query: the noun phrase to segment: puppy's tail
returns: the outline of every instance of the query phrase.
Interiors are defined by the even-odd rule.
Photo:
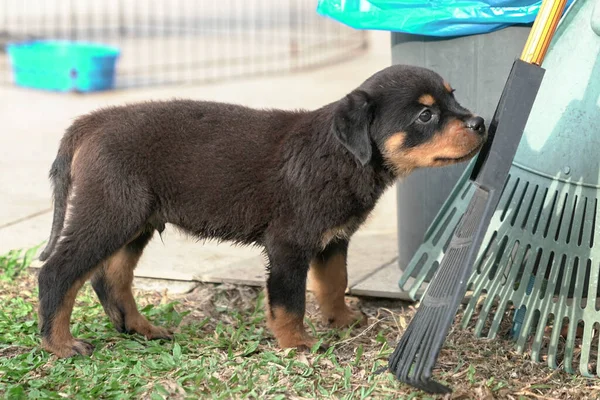
[[[49,175],[52,183],[53,189],[54,210],[53,219],[49,241],[39,257],[40,261],[45,261],[52,252],[63,228],[66,215],[68,195],[71,184],[71,167],[72,155],[61,154],[60,151],[53,163]]]
[[[75,147],[75,142],[78,136],[72,127],[66,133],[60,145],[57,156],[52,164],[49,175],[52,184],[53,190],[54,209],[53,218],[49,240],[45,248],[39,256],[39,260],[44,261],[50,256],[61,234],[66,216],[68,198],[71,186],[71,168]]]

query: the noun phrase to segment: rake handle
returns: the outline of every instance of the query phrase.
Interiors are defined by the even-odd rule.
[[[568,0],[543,0],[521,55],[520,59],[525,62],[537,65],[541,65],[549,47],[550,43],[558,25],[567,1]]]

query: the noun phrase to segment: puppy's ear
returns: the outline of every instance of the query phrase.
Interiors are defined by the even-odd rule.
[[[355,90],[339,101],[334,114],[333,125],[333,132],[336,137],[357,159],[364,166],[370,161],[372,154],[370,127],[373,115],[373,101],[367,93],[361,90]]]

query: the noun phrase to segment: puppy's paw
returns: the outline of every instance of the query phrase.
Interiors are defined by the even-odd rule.
[[[313,347],[316,342],[317,341],[313,340],[311,345],[309,346],[308,344],[304,344],[297,346],[297,350],[301,352],[311,352],[311,351]],[[324,353],[330,348],[329,344],[325,343],[321,343],[317,349],[318,354],[319,353]]]
[[[143,333],[141,333],[146,339],[151,340],[156,340],[160,339],[169,340],[173,340],[173,332],[165,328],[148,323],[149,326],[145,329]]]
[[[299,332],[291,332],[286,335],[276,335],[276,337],[279,347],[283,349],[290,348],[299,348],[297,349],[306,348],[311,348],[317,341],[305,332],[297,331]]]
[[[173,338],[173,332],[165,328],[160,327],[152,325],[149,326],[151,327],[148,332],[143,335],[149,340],[157,340],[161,339],[168,340],[172,340]]]
[[[327,322],[331,327],[336,328],[344,328],[352,326],[361,327],[366,326],[368,322],[368,317],[359,311],[355,311],[345,306],[345,309],[331,316],[327,317]]]
[[[86,341],[73,338],[59,343],[43,340],[42,343],[42,347],[47,351],[55,355],[60,358],[67,358],[72,357],[78,355],[89,356],[93,353],[94,349],[94,345]]]
[[[294,334],[283,336],[278,337],[277,340],[279,347],[283,349],[290,348],[296,348],[300,352],[310,352],[311,350],[318,341],[305,332],[295,332]],[[316,352],[325,352],[330,346],[326,343],[321,343],[318,348]]]
[[[137,333],[144,336],[148,340],[157,340],[159,339],[172,340],[173,336],[172,332],[164,328],[156,326],[151,324],[147,319],[140,315],[140,316],[134,319],[127,321],[127,328],[128,332],[133,333]]]

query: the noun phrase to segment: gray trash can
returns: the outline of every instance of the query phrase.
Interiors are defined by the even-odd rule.
[[[530,26],[515,26],[485,34],[466,36],[448,39],[397,33],[392,33],[391,41],[392,49],[392,63],[417,65],[429,68],[439,73],[456,89],[455,95],[461,104],[482,116],[488,124],[492,117],[514,59],[520,55],[530,30]],[[401,271],[408,264],[423,240],[426,231],[468,164],[464,163],[448,167],[418,170],[397,184],[397,193],[399,264]]]

